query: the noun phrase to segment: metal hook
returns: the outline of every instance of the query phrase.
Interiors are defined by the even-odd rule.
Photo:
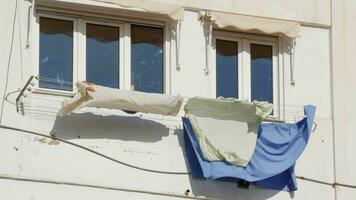
[[[27,94],[25,93],[28,89],[29,93],[31,91],[30,86],[34,79],[38,80],[38,76],[35,76],[31,75],[27,82],[22,89],[18,95],[16,99],[16,106],[17,112],[22,112],[20,113],[24,114],[24,108],[22,100],[22,97],[26,98],[27,96]]]
[[[316,129],[318,125],[316,125],[318,124],[313,121],[314,128],[313,126],[312,131],[313,132],[315,132]]]

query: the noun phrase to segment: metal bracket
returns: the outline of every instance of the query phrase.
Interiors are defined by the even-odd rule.
[[[199,19],[203,25],[205,41],[205,66],[203,66],[203,71],[205,75],[208,75],[209,73],[209,67],[210,63],[209,63],[211,39],[212,39],[212,26],[213,20],[209,12],[209,11],[204,10],[206,11],[201,11],[199,15]]]
[[[22,112],[20,113],[24,114],[24,108],[22,100],[22,97],[26,97],[27,96],[25,92],[27,91],[25,90],[31,91],[30,85],[34,86],[35,82],[34,84],[33,80],[38,80],[38,76],[34,76],[32,74],[18,95],[16,99],[16,108],[17,112]]]

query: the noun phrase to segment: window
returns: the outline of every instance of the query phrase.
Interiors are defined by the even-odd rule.
[[[256,44],[250,44],[251,66],[251,100],[266,101],[273,103],[273,75],[272,71],[273,69],[272,64],[273,66],[272,57],[272,46]]]
[[[119,88],[119,55],[120,47],[119,43],[120,31],[118,27],[107,26],[101,25],[91,24],[87,23],[86,26],[86,80],[89,82],[109,87],[115,88]]]
[[[39,81],[39,86],[43,88],[55,89],[71,91],[72,90],[73,74],[73,22],[71,21],[62,20],[46,18],[40,18],[40,39],[39,43],[40,47],[39,60],[39,75],[41,78]]]
[[[148,27],[147,26],[131,25],[131,84],[133,89],[138,91],[158,93],[163,93],[163,32],[162,28]]]
[[[231,97],[250,100],[267,101],[275,105],[275,110],[278,109],[279,98],[278,81],[278,60],[277,49],[278,39],[276,38],[220,31],[214,31],[214,37],[213,44],[215,52],[215,63],[215,67],[212,71],[215,75],[212,82],[215,84],[215,88],[213,96]],[[273,115],[279,112],[274,111]]]
[[[221,96],[226,97],[233,97],[238,98],[238,43],[233,41],[221,40],[216,40],[216,89],[216,95],[217,97]]]
[[[146,25],[117,21],[97,20],[92,18],[78,17],[66,15],[43,13],[39,12],[37,26],[39,43],[37,64],[38,66],[38,73],[40,77],[38,89],[47,92],[63,93],[74,91],[73,83],[79,80],[83,80],[108,87],[157,93],[164,93],[165,83],[165,71],[164,67],[165,61],[165,55],[164,35],[165,29],[162,24],[155,23]]]

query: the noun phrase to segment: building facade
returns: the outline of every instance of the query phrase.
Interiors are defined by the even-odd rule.
[[[353,130],[356,119],[356,80],[354,76],[356,72],[352,58],[356,51],[356,2],[350,0],[254,1],[142,0],[130,1],[133,6],[123,7],[111,0],[3,0],[0,5],[0,61],[1,65],[0,82],[1,107],[0,150],[3,156],[0,163],[0,199],[199,199],[307,199],[346,200],[356,198],[356,157],[352,154],[356,149],[356,135]],[[221,95],[251,100],[266,100],[274,104],[273,118],[296,123],[303,115],[303,105],[312,104],[317,107],[315,122],[317,126],[310,139],[305,151],[296,163],[296,171],[298,178],[298,191],[289,193],[250,185],[249,189],[239,188],[236,183],[195,179],[190,176],[183,145],[181,118],[183,111],[176,117],[140,113],[130,114],[117,110],[86,108],[66,117],[58,117],[57,113],[62,101],[70,97],[75,89],[74,81],[85,80],[103,85],[122,89],[171,94],[180,94],[186,98],[198,96],[214,98]],[[245,31],[206,25],[205,18],[210,11],[242,16],[251,20],[251,28]],[[291,39],[280,33],[269,33],[264,27],[264,22],[273,24],[273,20],[283,24],[298,24],[298,36]],[[18,106],[15,99],[31,75],[40,77],[22,97]],[[61,141],[55,140],[33,133],[43,134],[86,147],[91,152]],[[169,13],[161,13],[160,5],[166,6],[163,10],[174,9]],[[181,9],[179,14],[173,13],[175,7]],[[227,69],[220,66],[236,66]],[[29,131],[15,130],[10,127]]]

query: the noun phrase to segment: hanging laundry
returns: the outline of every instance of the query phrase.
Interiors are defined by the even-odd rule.
[[[255,148],[258,130],[259,126],[264,118],[268,116],[272,111],[273,106],[267,102],[251,102],[243,101],[232,98],[224,98],[212,99],[196,97],[196,98],[189,99],[184,108],[187,113],[203,156],[206,160],[215,161],[224,160],[233,164],[241,166],[246,166],[251,158]]]
[[[280,190],[293,191],[297,190],[297,186],[294,168],[295,163],[297,159],[303,152],[308,142],[316,110],[315,106],[308,105],[304,107],[305,118],[294,124],[262,124],[259,129],[256,147],[250,161],[246,167],[237,166],[225,161],[208,161],[203,158],[201,148],[191,123],[188,118],[183,118],[183,124],[186,154],[193,177],[199,177],[211,180],[220,179],[218,180],[232,181],[245,180],[254,184],[260,185],[274,189]]]
[[[114,109],[118,109],[123,110],[127,112],[139,112],[169,115],[173,116],[177,115],[183,102],[183,98],[179,95],[173,96],[162,94],[148,93],[135,91],[131,91],[111,88],[98,85],[91,84],[84,82],[77,82],[76,84],[78,91],[73,98],[63,102],[62,107],[59,111],[58,115],[63,116],[67,115],[74,111],[84,107],[93,107]]]

